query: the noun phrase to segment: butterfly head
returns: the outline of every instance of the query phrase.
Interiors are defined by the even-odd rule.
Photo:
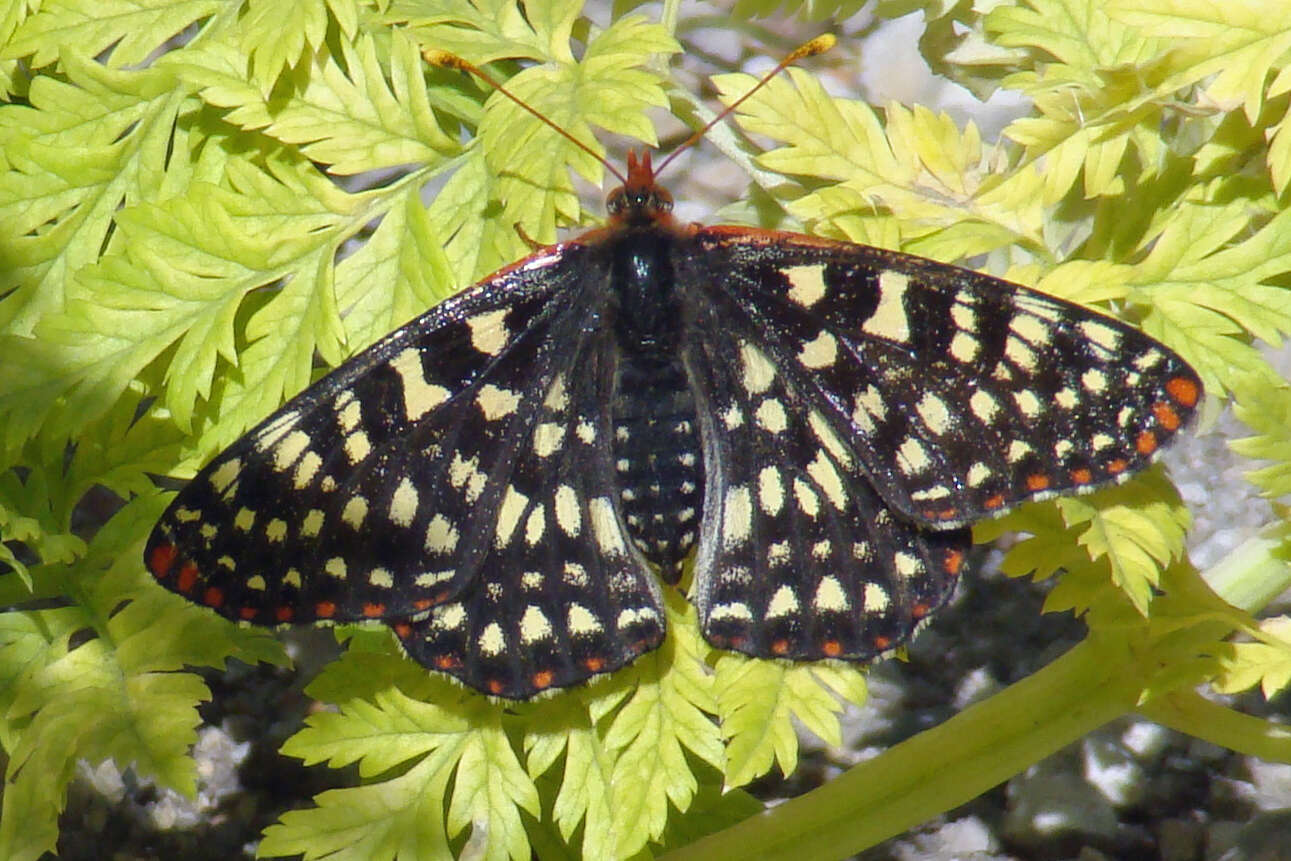
[[[627,158],[627,176],[623,184],[609,194],[606,201],[607,211],[615,222],[630,224],[643,224],[655,222],[671,213],[673,202],[672,196],[655,182],[655,173],[652,167],[650,153],[646,150],[638,160],[636,152],[629,152]]]

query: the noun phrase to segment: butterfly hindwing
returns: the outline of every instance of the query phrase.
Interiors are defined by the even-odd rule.
[[[847,426],[865,471],[885,502],[907,518],[930,525],[955,526],[1000,513],[1024,500],[1089,489],[1117,481],[1142,468],[1185,423],[1200,399],[1201,381],[1183,360],[1154,340],[1117,320],[999,279],[894,252],[811,237],[724,228],[699,229],[694,240],[726,276],[711,294],[728,312],[762,334],[769,358],[805,392]]]
[[[615,348],[607,333],[599,329],[565,346],[558,367],[539,402],[526,406],[534,419],[512,446],[513,458],[499,510],[493,542],[484,553],[471,583],[453,602],[437,606],[424,618],[394,624],[409,654],[426,665],[452,673],[478,689],[500,696],[523,699],[546,687],[571,685],[597,673],[612,671],[659,645],[664,635],[664,614],[659,584],[630,539],[622,515],[610,441],[613,430],[608,407],[614,383]]]
[[[852,446],[840,436],[811,393],[797,390],[745,332],[729,331],[730,321],[713,315],[697,319],[699,332],[707,334],[713,325],[727,330],[726,338],[698,337],[686,355],[700,406],[707,479],[705,512],[692,592],[705,636],[713,645],[757,656],[807,660],[830,658],[866,661],[908,640],[917,625],[949,597],[971,540],[967,529],[926,530],[893,516],[870,484]]]

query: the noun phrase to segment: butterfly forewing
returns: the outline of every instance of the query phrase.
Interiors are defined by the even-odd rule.
[[[729,258],[730,275],[721,282],[733,312],[763,331],[767,356],[825,411],[845,424],[867,474],[886,503],[906,517],[933,526],[954,526],[999,513],[1025,500],[1090,489],[1121,479],[1144,467],[1194,410],[1202,389],[1197,375],[1178,356],[1132,327],[1075,305],[988,276],[889,251],[808,237],[714,228],[698,232],[697,242],[716,256]]]
[[[420,612],[457,594],[483,557],[509,470],[510,437],[524,432],[520,400],[537,398],[551,374],[559,331],[578,328],[577,291],[566,280],[568,256],[559,253],[512,270],[413,321],[316,383],[208,464],[172,502],[148,541],[144,560],[161,583],[234,619],[267,624],[301,621],[349,621]]]

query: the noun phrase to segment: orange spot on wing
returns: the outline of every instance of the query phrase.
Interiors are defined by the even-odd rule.
[[[911,612],[914,619],[921,619],[928,615],[930,608],[926,603],[919,602],[912,605]]]
[[[1033,492],[1037,492],[1047,489],[1050,485],[1050,480],[1048,476],[1037,473],[1028,476],[1026,480],[1027,489]]]
[[[1150,431],[1143,431],[1138,436],[1136,442],[1136,448],[1139,453],[1144,455],[1148,455],[1155,451],[1158,445],[1156,437],[1154,433]]]
[[[770,650],[773,654],[780,655],[788,654],[789,648],[789,642],[784,639],[777,639],[772,642],[770,646]]]
[[[499,680],[489,680],[487,683],[490,693],[494,695],[501,695],[505,687],[503,683]]]
[[[1173,431],[1177,429],[1181,423],[1180,417],[1170,405],[1164,402],[1158,402],[1153,405],[1153,412],[1159,424],[1165,429],[1169,431]]]
[[[371,618],[381,617],[385,612],[385,605],[378,603],[365,603],[362,611],[364,616]]]
[[[842,645],[836,640],[827,640],[822,645],[822,650],[827,657],[836,657],[842,653]]]
[[[243,620],[248,621],[255,619],[258,614],[257,608],[248,606],[246,607],[242,607],[239,611],[239,615]]]
[[[1003,494],[996,494],[984,500],[984,506],[989,509],[996,509],[1001,508],[1004,504],[1005,500]]]
[[[604,660],[598,657],[587,657],[582,662],[584,668],[593,673],[600,672],[603,668],[605,663]]]
[[[536,689],[541,690],[550,686],[554,680],[554,674],[550,671],[545,670],[534,673],[531,679],[531,683]]]
[[[199,570],[195,564],[191,562],[187,562],[181,568],[178,577],[176,585],[179,591],[187,593],[193,588],[197,581],[199,574]]]
[[[881,651],[884,651],[890,648],[892,644],[892,638],[885,636],[876,636],[873,640],[875,647]]]
[[[1175,402],[1190,408],[1195,406],[1200,396],[1200,389],[1196,381],[1185,377],[1176,377],[1167,382],[1165,387],[1166,391]]]
[[[328,601],[321,601],[317,603],[315,608],[316,614],[319,618],[331,618],[335,613],[337,608],[334,602]]]
[[[964,560],[964,552],[957,550],[951,550],[946,552],[944,562],[944,570],[953,575],[958,575]]]
[[[166,577],[169,573],[178,555],[178,551],[174,545],[167,543],[157,545],[152,551],[149,560],[149,569],[154,576],[159,579]]]
[[[217,587],[211,586],[204,591],[202,598],[202,602],[209,607],[218,608],[222,606],[224,602],[224,596],[222,590]]]
[[[1087,484],[1092,481],[1092,474],[1090,470],[1086,468],[1077,468],[1070,471],[1069,475],[1074,483],[1081,485]]]
[[[459,657],[452,655],[443,655],[434,659],[434,663],[437,669],[445,671],[461,667],[461,661]]]
[[[414,609],[419,611],[428,609],[434,606],[434,602],[429,599],[421,599],[414,601]]]
[[[1106,467],[1108,472],[1115,475],[1121,473],[1127,468],[1128,464],[1126,460],[1119,458],[1109,462]]]
[[[277,607],[274,614],[277,621],[281,623],[286,623],[291,621],[294,615],[294,610],[289,606],[284,605]]]

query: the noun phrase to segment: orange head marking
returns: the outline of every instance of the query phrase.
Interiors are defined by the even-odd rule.
[[[647,224],[669,217],[673,206],[673,199],[667,191],[656,184],[650,151],[642,151],[639,161],[635,151],[629,151],[627,159],[627,176],[623,184],[608,195],[606,202],[607,211],[615,221],[630,224]]]

